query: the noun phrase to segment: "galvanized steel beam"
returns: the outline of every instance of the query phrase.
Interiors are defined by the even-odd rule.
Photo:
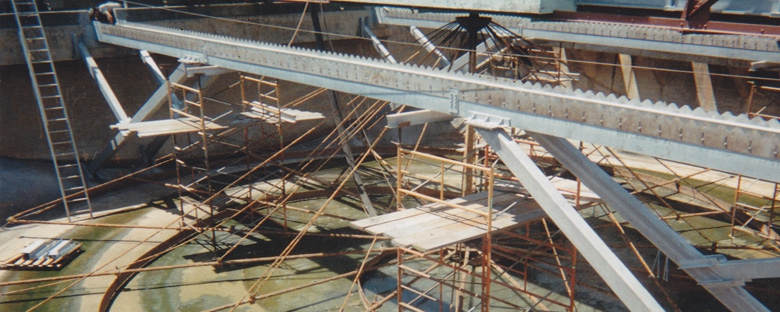
[[[100,41],[179,57],[190,56],[212,65],[270,76],[282,79],[404,104],[463,117],[474,111],[509,118],[513,125],[521,125],[527,130],[609,146],[633,152],[773,181],[780,181],[780,122],[749,119],[744,115],[719,114],[660,102],[630,100],[626,98],[517,82],[503,78],[448,72],[411,65],[395,64],[365,58],[269,44],[208,34],[128,23],[124,25],[95,24]]]
[[[609,286],[612,290],[631,311],[663,311],[663,309],[636,278],[600,238],[589,225],[550,182],[547,178],[519,145],[501,128],[490,130],[477,125],[477,130],[484,139],[529,192],[535,200]]]
[[[530,132],[528,133],[589,188],[600,196],[609,206],[617,212],[662,252],[677,264],[728,308],[734,311],[769,311],[767,308],[742,288],[747,278],[737,270],[738,265],[731,266],[733,275],[724,274],[718,269],[723,256],[704,256],[656,215],[646,208],[642,203],[616,182],[597,165],[591,161],[568,141],[564,139],[538,133]],[[753,263],[747,262],[743,267],[755,267]]]
[[[519,0],[507,1],[485,0],[428,0],[424,1],[414,0],[396,0],[392,1],[380,0],[338,0],[333,2],[348,3],[357,3],[375,5],[385,5],[440,9],[447,10],[473,11],[484,12],[502,12],[521,13],[540,14],[551,13],[556,10],[567,10],[574,11],[576,7],[573,0]]]
[[[126,114],[121,104],[115,95],[102,72],[99,68],[95,60],[93,59],[85,45],[79,41],[77,45],[80,54],[90,74],[96,82],[100,91],[103,95],[111,110],[119,123],[129,122],[130,118]]]
[[[770,36],[681,33],[678,29],[626,24],[570,21],[566,22],[556,21],[532,21],[526,18],[503,16],[492,16],[496,22],[511,29],[516,29],[518,34],[526,38],[568,43],[568,48],[627,54],[665,59],[693,61],[722,65],[732,65],[737,60],[746,62],[755,61],[780,62],[780,49],[777,44],[777,38]],[[378,21],[384,24],[438,28],[451,21],[461,14],[453,13],[422,13],[414,11],[392,8],[377,8],[375,12]]]

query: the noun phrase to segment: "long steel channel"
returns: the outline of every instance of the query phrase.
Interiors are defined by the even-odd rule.
[[[99,41],[171,56],[193,58],[205,63],[239,71],[250,72],[315,86],[356,94],[464,117],[474,112],[506,118],[508,125],[550,135],[594,143],[638,153],[773,181],[780,182],[780,123],[727,113],[722,115],[660,102],[632,101],[622,97],[523,83],[502,78],[449,72],[411,65],[393,64],[384,61],[277,45],[222,36],[134,23],[111,25],[95,23]]]

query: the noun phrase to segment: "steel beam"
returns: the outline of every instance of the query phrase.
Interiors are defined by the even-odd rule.
[[[701,107],[708,111],[716,112],[718,111],[712,82],[711,81],[709,66],[707,63],[692,62],[692,67],[699,105]]]
[[[743,279],[745,280],[767,278],[776,278],[780,277],[780,258],[768,258],[766,259],[734,260],[725,261],[718,264],[716,268],[721,275],[734,279]]]
[[[451,71],[468,72],[469,68],[468,68],[470,56],[466,53],[453,61],[449,69]],[[489,49],[492,49],[495,45],[494,41],[488,40],[477,46],[476,50],[478,57],[477,64],[480,64],[491,57],[483,53]]]
[[[184,67],[188,77],[194,77],[198,75],[211,76],[219,75],[227,73],[236,72],[233,70],[227,69],[216,66],[189,66],[189,65]]]
[[[143,62],[145,63],[157,80],[159,84],[166,84],[166,78],[161,71],[154,60],[151,56],[148,51],[142,50],[138,52]]]
[[[729,113],[720,115],[661,102],[641,102],[608,95],[546,87],[501,78],[446,72],[439,70],[291,47],[267,44],[215,35],[127,23],[123,26],[95,24],[100,41],[177,57],[197,55],[209,64],[231,69],[255,73],[306,84],[465,117],[472,111],[509,118],[512,125],[522,125],[527,130],[609,146],[628,151],[772,181],[780,181],[780,122],[749,119],[744,115],[734,116]]]
[[[371,30],[367,25],[363,25],[362,30],[365,35],[371,40],[372,44],[377,52],[379,53],[382,58],[391,63],[396,64],[397,62],[393,56],[389,52],[382,42],[378,38]]]
[[[119,131],[103,150],[87,165],[87,170],[95,177],[98,170],[115,155],[124,144],[130,134],[128,131]],[[130,122],[139,122],[144,120],[150,116],[166,103],[168,93],[166,84],[162,84],[133,116]],[[181,83],[187,78],[184,69],[184,65],[179,65],[170,76],[170,81]]]
[[[663,309],[635,277],[600,238],[589,225],[550,182],[547,178],[519,145],[501,128],[491,130],[483,128],[476,128],[479,133],[529,192],[535,200],[597,272],[613,291],[631,311],[663,311]]]
[[[431,122],[445,121],[452,120],[453,116],[443,113],[427,110],[418,110],[420,111],[407,112],[392,114],[386,116],[387,120],[387,128],[399,128],[416,125],[419,125]]]
[[[616,211],[645,237],[712,294],[728,308],[734,311],[770,311],[740,286],[744,285],[745,279],[740,277],[732,278],[719,273],[718,268],[721,258],[704,256],[690,244],[648,209],[637,199],[616,182],[597,165],[591,161],[568,141],[564,139],[538,133],[528,132],[541,145],[589,188],[600,196],[610,207]]]
[[[81,56],[85,63],[90,74],[95,80],[109,107],[117,119],[119,123],[129,122],[130,118],[126,114],[107,81],[102,72],[84,44],[79,41],[78,44],[78,51],[80,52]]]
[[[551,13],[556,10],[567,10],[574,11],[576,7],[573,0],[521,0],[507,1],[485,0],[428,0],[424,1],[414,0],[396,0],[392,1],[382,0],[338,0],[333,2],[348,3],[357,3],[375,5],[387,5],[452,10],[467,11],[490,12],[504,12],[521,13],[540,14]]]
[[[492,16],[497,23],[514,30],[524,38],[566,43],[566,48],[625,54],[675,60],[704,62],[717,65],[734,65],[740,61],[743,65],[753,61],[780,62],[780,50],[774,37],[743,34],[707,34],[683,33],[678,29],[671,29],[646,25],[635,25],[615,23],[599,23],[576,21],[546,21],[538,19],[534,21],[525,18],[502,16]],[[384,24],[438,28],[451,21],[460,14],[452,13],[424,13],[392,8],[377,8],[375,12],[378,21]]]
[[[131,134],[127,131],[119,131],[109,143],[87,166],[87,170],[94,176],[101,167],[113,157],[124,144]],[[168,99],[168,95],[167,84],[161,84],[158,88],[134,115],[128,122],[140,122],[145,120],[166,104]],[[170,75],[168,79],[173,82],[182,83],[188,78],[187,72],[184,64],[180,64]],[[172,93],[172,98],[175,107],[181,106],[180,101],[176,95]],[[202,83],[206,86],[215,81],[207,76]],[[155,66],[157,65],[153,62],[144,61],[150,66]],[[158,147],[162,144],[156,144]]]
[[[409,26],[410,32],[415,39],[430,53],[435,54],[438,58],[440,63],[440,67],[445,68],[450,66],[451,64],[449,60],[439,49],[434,46],[421,30],[414,26]]]

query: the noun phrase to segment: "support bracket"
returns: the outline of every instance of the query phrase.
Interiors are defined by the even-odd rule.
[[[489,130],[493,130],[501,128],[506,128],[511,127],[511,122],[509,118],[498,116],[491,115],[473,111],[470,111],[470,116],[466,118],[466,122],[471,125],[475,127]]]
[[[447,114],[429,110],[418,110],[418,111],[398,113],[394,114],[386,115],[387,123],[387,128],[401,128],[409,126],[424,124],[430,122],[447,121],[453,119],[453,116]]]

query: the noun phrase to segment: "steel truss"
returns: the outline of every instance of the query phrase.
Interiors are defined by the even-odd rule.
[[[122,25],[95,24],[100,41],[175,56],[194,56],[210,64],[237,70],[243,70],[287,80],[414,106],[464,117],[476,112],[490,116],[501,116],[508,125],[521,125],[527,130],[599,144],[648,155],[746,175],[777,182],[780,169],[780,122],[766,121],[728,114],[720,115],[664,103],[643,102],[599,94],[517,83],[510,80],[444,72],[409,65],[395,64],[343,55],[273,45],[208,34],[190,32],[139,24],[126,23]],[[710,157],[698,157],[705,150]]]

